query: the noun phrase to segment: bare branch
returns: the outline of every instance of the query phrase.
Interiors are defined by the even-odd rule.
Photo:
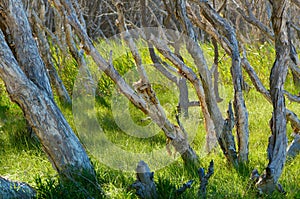
[[[298,0],[292,0],[293,3],[299,8],[300,8],[300,1]]]
[[[248,13],[249,16],[246,15],[245,12],[238,4],[235,0],[232,0],[233,4],[235,5],[237,10],[242,16],[246,21],[253,25],[257,27],[264,33],[268,36],[269,39],[274,40],[274,33],[270,28],[265,25],[260,21],[256,18],[252,12],[251,7],[248,1],[249,0],[246,0],[246,6]]]
[[[291,102],[295,102],[300,103],[300,96],[294,95],[287,91],[284,91],[284,93]]]
[[[198,197],[202,199],[206,198],[206,186],[207,188],[209,178],[213,175],[214,171],[214,163],[212,159],[208,168],[208,172],[205,174],[204,168],[200,168],[198,171],[198,173],[200,180],[200,186],[198,192]]]
[[[194,181],[193,180],[189,180],[188,182],[183,184],[181,188],[180,186],[180,188],[176,190],[176,195],[178,196],[182,194],[184,192],[189,188],[191,188]]]

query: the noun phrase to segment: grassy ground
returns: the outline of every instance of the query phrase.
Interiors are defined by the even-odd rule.
[[[300,155],[292,161],[286,163],[283,173],[279,181],[287,192],[286,197],[276,192],[271,195],[258,196],[255,189],[249,187],[249,178],[251,171],[256,167],[261,174],[268,163],[266,150],[270,133],[268,122],[272,113],[272,106],[258,93],[253,89],[244,94],[249,115],[250,142],[249,151],[249,164],[237,170],[229,166],[219,147],[209,155],[205,153],[204,147],[205,143],[205,134],[202,117],[199,108],[191,108],[189,120],[183,120],[186,130],[190,133],[190,137],[195,136],[191,145],[201,158],[201,164],[204,168],[208,167],[210,160],[215,160],[215,174],[211,177],[207,190],[208,198],[300,198]],[[21,111],[16,105],[10,102],[3,85],[1,85],[0,108],[0,175],[15,180],[27,182],[37,189],[39,198],[74,198],[79,197],[78,189],[65,185],[61,183],[34,136],[28,127]],[[129,131],[135,133],[134,128],[115,121],[118,114],[125,114],[117,103],[124,103],[110,80],[106,76],[101,76],[96,93],[96,117],[106,138],[114,145],[126,151],[148,153],[154,149],[165,149],[165,139],[163,133],[158,130],[157,134],[148,138],[137,138],[128,134]],[[85,142],[95,167],[99,182],[108,198],[137,198],[130,186],[135,180],[135,174],[131,172],[126,172],[106,166],[97,156],[101,153],[97,147],[93,148],[89,142]],[[199,179],[184,168],[180,158],[169,165],[155,170],[154,178],[160,198],[176,198],[175,190],[190,179],[195,179],[194,186],[183,194],[180,198],[195,198],[199,185]],[[178,91],[172,84],[166,85],[163,78],[155,74],[149,69],[150,79],[153,78],[155,89],[168,117],[174,122],[175,118]],[[248,56],[263,82],[268,87],[268,74],[273,63],[274,50],[266,45],[255,47],[249,47]],[[221,75],[220,92],[224,100],[218,105],[225,117],[227,104],[233,98],[229,68],[230,60],[226,55],[220,61],[220,71]],[[116,57],[114,63],[128,81],[133,81],[135,74],[133,69],[134,65],[129,54]],[[157,130],[145,116],[131,105],[128,105],[128,115],[143,133],[149,130]],[[63,80],[71,93],[77,72],[76,68],[71,64],[63,70]],[[60,106],[74,130],[76,126],[70,107]],[[209,65],[212,61],[213,51],[210,45],[203,46]],[[293,93],[299,93],[292,85],[290,74],[286,86]],[[298,114],[298,104],[292,104],[287,101],[287,106]],[[287,132],[290,143],[293,138],[288,135],[292,132],[289,126]],[[197,99],[191,89],[190,95],[191,99]],[[113,154],[112,158],[116,158],[117,154]],[[142,55],[148,60],[147,55]],[[246,75],[246,81],[250,83]],[[139,162],[131,162],[135,165]]]

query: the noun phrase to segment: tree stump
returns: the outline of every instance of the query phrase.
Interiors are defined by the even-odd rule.
[[[154,199],[158,198],[155,184],[153,180],[154,174],[154,172],[151,172],[149,167],[148,166],[144,161],[140,161],[137,166],[136,170],[136,174],[137,180],[131,185],[135,190],[136,188],[136,193],[140,198],[147,199]]]

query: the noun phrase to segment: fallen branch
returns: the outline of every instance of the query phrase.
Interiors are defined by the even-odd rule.
[[[36,191],[29,185],[25,183],[21,182],[10,181],[10,180],[0,177],[0,198],[14,198],[18,199],[18,198],[22,199],[26,199],[35,198],[36,196]]]
[[[180,186],[180,188],[176,190],[176,195],[178,196],[182,194],[184,192],[189,188],[191,188],[192,185],[194,181],[193,180],[189,180],[188,182],[183,184],[181,188]]]

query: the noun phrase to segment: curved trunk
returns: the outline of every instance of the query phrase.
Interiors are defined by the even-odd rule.
[[[84,149],[81,144],[52,98],[49,97],[46,92],[41,90],[31,81],[30,81],[22,71],[5,41],[2,32],[0,34],[0,77],[5,83],[8,92],[12,100],[16,102],[22,109],[26,118],[39,138],[44,150],[47,154],[54,167],[58,172],[62,173],[70,166],[75,168],[88,170],[92,174],[94,175],[94,170]]]
[[[273,108],[273,112],[272,117],[270,121],[270,127],[272,131],[272,134],[269,139],[268,151],[268,155],[269,163],[264,174],[257,183],[258,188],[263,192],[272,192],[276,187],[279,178],[282,172],[285,163],[286,155],[287,142],[286,129],[286,111],[284,95],[284,83],[286,78],[287,72],[287,62],[289,58],[289,44],[287,34],[287,27],[286,23],[287,17],[287,8],[289,5],[289,1],[285,0],[279,1],[272,1],[273,9],[272,15],[272,19],[273,29],[275,34],[275,38],[276,58],[271,71],[270,78],[270,92]]]
[[[53,99],[52,92],[45,66],[39,54],[38,47],[33,38],[31,30],[21,0],[11,0],[9,1],[0,1],[0,5],[2,9],[2,15],[5,19],[5,29],[0,30],[0,77],[4,82],[11,99],[19,105],[23,111],[26,119],[38,137],[43,148],[53,166],[66,181],[70,181],[83,180],[87,184],[96,182],[94,169],[89,159],[85,150],[71,128]],[[8,28],[13,43],[9,46],[3,33]],[[96,183],[96,189],[100,189]],[[81,175],[86,173],[85,178]]]

